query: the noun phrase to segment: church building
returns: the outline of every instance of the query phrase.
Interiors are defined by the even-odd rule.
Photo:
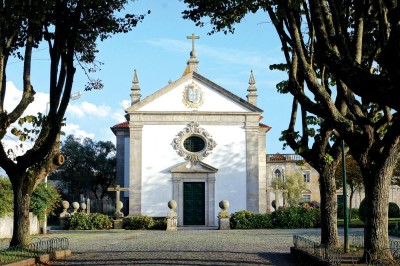
[[[117,184],[130,189],[122,196],[129,197],[127,209],[130,216],[145,215],[156,217],[165,217],[168,212],[167,202],[174,199],[177,203],[178,226],[217,226],[217,216],[220,209],[218,205],[221,200],[228,200],[230,204],[228,211],[233,212],[246,209],[258,213],[265,213],[267,209],[266,152],[266,134],[271,128],[260,123],[262,111],[257,105],[257,91],[253,74],[251,71],[246,101],[198,73],[198,63],[194,42],[199,37],[192,35],[187,37],[192,40],[192,50],[182,77],[142,99],[136,70],[134,76],[131,97],[131,106],[126,109],[127,122],[115,125],[111,129],[116,136],[117,156]]]

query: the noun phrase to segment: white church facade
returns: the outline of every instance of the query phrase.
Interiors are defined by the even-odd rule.
[[[122,195],[129,197],[128,216],[146,215],[155,217],[166,216],[168,209],[167,204],[169,200],[176,200],[179,226],[215,226],[219,210],[218,203],[222,200],[228,200],[230,204],[229,211],[233,212],[246,209],[258,213],[267,213],[266,149],[266,134],[270,127],[260,123],[262,110],[256,106],[257,94],[253,73],[250,74],[247,101],[239,97],[209,80],[197,72],[199,63],[192,43],[192,52],[183,76],[145,98],[141,99],[140,88],[137,75],[135,70],[131,96],[131,106],[126,109],[127,121],[111,128],[116,136],[117,154],[117,184],[130,189]]]

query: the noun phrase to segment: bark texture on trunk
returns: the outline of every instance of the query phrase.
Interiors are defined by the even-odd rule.
[[[321,244],[326,245],[330,247],[339,247],[340,245],[338,238],[337,221],[337,209],[336,188],[336,184],[335,184],[333,167],[325,166],[324,171],[320,175],[320,181],[321,201],[320,205],[321,215]]]
[[[365,192],[366,216],[364,228],[364,248],[366,251],[364,255],[364,259],[373,260],[384,257],[387,258],[392,258],[392,256],[389,247],[388,224],[389,189],[391,177],[390,170],[383,166],[376,176],[371,175],[364,179]]]
[[[34,184],[30,184],[27,178],[21,177],[15,178],[10,178],[10,180],[18,180],[22,183],[12,182],[13,186],[14,198],[14,212],[13,231],[13,235],[9,246],[26,245],[30,243],[30,227],[29,212],[30,202]]]

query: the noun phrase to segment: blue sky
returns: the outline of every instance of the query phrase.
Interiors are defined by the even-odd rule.
[[[110,127],[124,120],[124,109],[130,101],[131,88],[134,69],[137,69],[142,99],[168,84],[168,80],[176,80],[183,74],[191,49],[191,41],[185,38],[193,33],[201,37],[195,41],[200,74],[241,97],[246,99],[250,71],[253,70],[258,92],[258,106],[264,110],[262,123],[273,127],[267,134],[267,153],[293,153],[290,149],[282,150],[283,143],[279,141],[281,131],[287,128],[290,115],[291,99],[290,95],[281,95],[276,91],[275,84],[286,78],[286,74],[269,70],[269,65],[284,62],[280,41],[266,13],[259,13],[248,15],[241,24],[237,25],[234,35],[219,33],[210,36],[206,33],[211,30],[211,25],[200,28],[196,27],[192,21],[182,19],[182,12],[185,8],[185,4],[179,1],[163,0],[141,0],[128,4],[127,11],[137,14],[151,12],[132,32],[115,36],[99,44],[98,60],[104,63],[101,70],[91,77],[103,79],[104,89],[100,91],[83,92],[87,80],[78,66],[73,91],[84,93],[80,99],[71,102],[67,112],[67,127],[63,130],[68,134],[73,134],[78,137],[90,137],[96,140],[109,140],[116,142]],[[27,113],[45,112],[48,99],[48,54],[45,43],[34,52],[34,64],[32,72],[32,84],[37,92],[34,106],[29,109]],[[12,107],[20,97],[22,86],[22,63],[15,58],[8,67],[7,79],[9,89],[6,98],[6,106]],[[4,141],[13,141],[9,135]]]

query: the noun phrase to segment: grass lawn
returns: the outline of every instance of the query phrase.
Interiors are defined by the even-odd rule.
[[[389,228],[390,234],[399,235],[400,235],[400,227],[397,231],[399,232],[394,232],[396,223],[400,222],[400,218],[389,218],[388,224],[389,222]],[[362,228],[364,227],[364,223],[361,220],[357,219],[352,219],[349,223],[349,227],[352,228]],[[344,225],[344,220],[342,219],[338,219],[337,222],[338,227],[343,227]]]

